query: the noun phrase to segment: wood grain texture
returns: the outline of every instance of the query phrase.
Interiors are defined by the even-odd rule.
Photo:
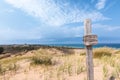
[[[98,43],[97,36],[98,35],[85,35],[83,39],[84,41],[84,43],[86,46],[95,45]]]
[[[93,58],[92,49],[92,45],[88,45],[90,46],[86,46],[86,57],[87,71],[87,79],[90,80],[94,80],[94,76],[93,63]],[[92,34],[91,25],[91,20],[90,19],[86,19],[84,23],[85,37],[87,35],[91,35]]]

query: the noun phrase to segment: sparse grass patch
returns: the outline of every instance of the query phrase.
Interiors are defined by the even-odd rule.
[[[11,63],[13,64],[9,64],[1,65],[0,63],[0,74],[2,74],[8,71],[15,71],[15,72],[19,69],[19,65],[15,63]]]
[[[85,50],[81,52],[80,55],[82,56],[86,55],[86,54]]]
[[[115,67],[116,63],[116,58],[112,57],[110,57],[109,61],[108,61],[111,67]]]
[[[114,73],[117,79],[118,78],[120,80],[120,65],[118,64],[116,64],[115,67],[115,72]]]
[[[22,56],[15,56],[17,57],[13,57],[2,59],[0,61],[1,64],[6,64],[15,63],[20,60],[26,59],[30,59],[31,57],[24,56],[26,57]]]
[[[4,70],[3,66],[0,64],[0,74],[3,74]]]
[[[78,75],[83,72],[87,70],[86,69],[84,65],[78,65],[77,68],[77,75]]]
[[[107,80],[108,74],[108,70],[107,65],[104,65],[103,68],[103,80]]]
[[[84,59],[82,58],[78,58],[77,63],[77,72],[76,70],[77,75],[78,75],[83,72],[86,71],[86,68],[84,64],[83,65]]]
[[[29,59],[31,57],[19,56],[14,56],[16,57],[12,57],[1,59],[0,62],[0,74],[4,75],[3,74],[5,75],[5,72],[9,71],[13,71],[16,72],[20,67],[20,65],[19,64],[15,64],[19,61],[25,59]]]
[[[8,70],[12,70],[17,71],[19,69],[19,65],[15,63],[11,63],[13,64],[10,64],[6,67],[8,67]]]

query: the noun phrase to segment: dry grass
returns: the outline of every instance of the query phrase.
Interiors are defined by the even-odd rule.
[[[38,53],[36,54],[32,57],[32,64],[38,65],[38,64],[51,65],[52,65],[52,56],[48,55],[45,55],[43,54]]]
[[[7,76],[1,75],[0,77],[1,77],[0,79],[2,79],[6,77],[6,79],[13,80],[18,80],[16,79],[20,78],[20,80],[26,80],[24,79],[31,80],[85,80],[87,79],[86,74],[87,74],[86,69],[86,59],[85,52],[84,50],[80,51],[73,50],[65,50],[62,51],[53,48],[51,49],[40,49],[35,51],[31,54],[20,56],[9,58],[4,59],[0,60],[1,65],[0,66],[0,72],[4,72],[4,68],[7,64],[11,64],[10,65],[8,70],[10,71],[14,71],[16,66],[18,66],[25,65],[21,68],[19,68],[17,69],[19,73],[13,75],[6,73]],[[120,80],[120,55],[119,50],[103,47],[105,48],[102,48],[94,49],[94,64],[95,80],[104,80],[108,79],[109,76],[113,76],[117,79],[115,80]],[[20,64],[18,65],[17,63],[22,61],[27,59],[27,62],[18,63]],[[31,64],[29,63],[36,64],[34,65],[28,65],[25,63]],[[69,51],[71,51],[70,54],[69,56]],[[66,51],[67,51],[67,55],[66,56]],[[65,55],[64,52],[64,51],[65,51]],[[32,56],[27,56],[30,55]],[[14,65],[15,64],[17,65]]]
[[[94,49],[93,54],[94,57],[96,58],[100,58],[104,56],[111,56],[114,50],[115,49],[111,48],[103,47],[104,48],[100,48]]]

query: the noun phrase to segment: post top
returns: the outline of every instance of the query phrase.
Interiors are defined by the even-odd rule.
[[[84,31],[85,29],[84,35],[90,35],[92,33],[91,26],[91,19],[85,19],[84,24]]]
[[[91,20],[92,19],[89,18],[85,19],[85,22],[91,22]]]

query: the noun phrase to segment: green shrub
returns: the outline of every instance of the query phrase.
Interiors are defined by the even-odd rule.
[[[0,47],[0,54],[2,54],[4,50],[4,48],[2,47]]]
[[[32,60],[34,64],[41,64],[48,65],[52,65],[52,57],[49,55],[36,54],[36,55],[32,57]]]

